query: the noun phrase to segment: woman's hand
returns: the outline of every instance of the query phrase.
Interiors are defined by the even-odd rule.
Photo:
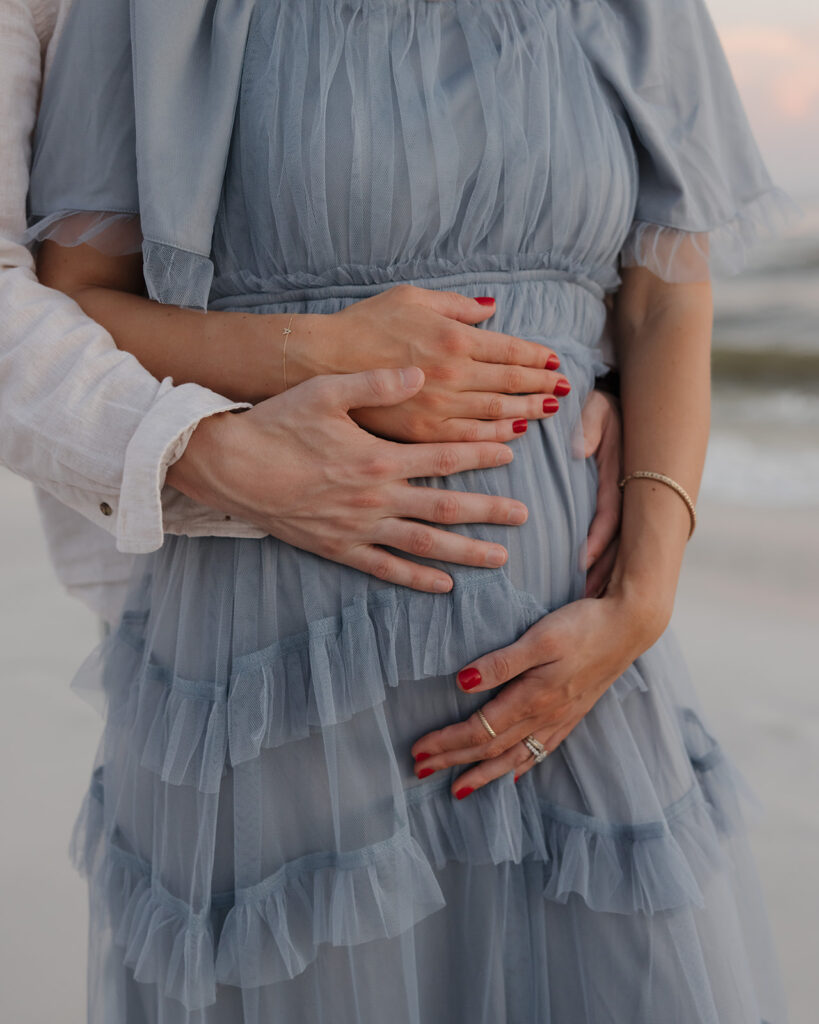
[[[528,420],[548,418],[559,409],[558,398],[570,392],[569,382],[558,372],[559,358],[551,349],[537,343],[475,326],[495,313],[495,302],[485,303],[458,293],[400,284],[345,307],[337,313],[309,318],[310,351],[303,354],[313,362],[313,369],[303,368],[300,374],[353,372],[376,367],[418,366],[425,372],[425,385],[416,396],[396,407],[355,409],[353,418],[371,432],[394,440],[424,442],[491,440],[506,441],[525,431]],[[291,342],[287,358],[297,349]]]
[[[238,414],[224,412],[203,419],[196,427],[181,458],[170,467],[165,482],[200,503],[244,519],[292,545],[399,585],[430,592],[450,591],[453,579],[437,568],[399,557],[387,548],[442,561],[480,567],[500,567],[509,555],[504,547],[429,525],[481,522],[514,526],[527,520],[527,507],[515,499],[412,485],[407,478],[438,476],[508,463],[514,455],[507,445],[491,442],[472,443],[400,444],[375,437],[356,425],[347,413],[353,407],[397,404],[410,398],[424,383],[418,367],[315,378]]]
[[[582,598],[545,616],[515,643],[478,659],[459,672],[459,686],[471,692],[502,688],[482,709],[496,735],[491,739],[475,713],[463,722],[423,735],[413,746],[417,776],[459,764],[474,764],[452,786],[456,796],[462,797],[511,770],[518,776],[535,762],[521,740],[531,733],[551,752],[558,746],[628,666],[661,636],[670,619],[680,568],[690,530],[689,512],[674,490],[652,480],[637,479],[626,488],[618,550],[609,582],[601,599]],[[709,421],[711,324],[713,311],[709,281],[670,285],[644,268],[625,268],[615,310],[620,368],[626,466],[631,470],[656,469],[678,481],[696,501],[706,447]]]
[[[620,674],[660,636],[667,622],[651,602],[607,595],[599,599],[584,598],[566,605],[544,617],[513,644],[477,659],[458,673],[459,686],[470,693],[488,692],[494,695],[481,709],[497,735],[492,739],[475,712],[465,720],[420,737],[412,747],[418,778],[458,764],[474,765],[455,780],[451,791],[460,799],[512,770],[517,779],[535,763],[522,739],[533,734],[550,752],[555,750]]]
[[[585,597],[597,597],[604,593],[613,569],[617,553],[622,507],[622,497],[618,484],[623,474],[622,421],[618,399],[605,392],[594,390],[589,395],[581,412],[583,449],[574,453],[579,458],[595,457],[598,473],[598,489],[595,514],[590,526],[585,549],[580,555],[584,562],[579,568],[587,571]]]

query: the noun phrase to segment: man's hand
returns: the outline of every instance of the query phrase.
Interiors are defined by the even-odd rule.
[[[388,548],[423,557],[471,566],[499,567],[509,556],[506,548],[428,525],[478,522],[519,526],[529,517],[527,507],[517,500],[411,485],[408,479],[443,475],[506,464],[514,457],[508,445],[494,442],[400,444],[371,435],[350,419],[349,409],[397,405],[419,392],[425,376],[418,367],[316,377],[241,413],[219,413],[199,422],[182,457],[169,468],[166,482],[198,502],[241,517],[287,543],[393,583],[428,592],[449,592],[453,579],[441,570],[393,554]]]

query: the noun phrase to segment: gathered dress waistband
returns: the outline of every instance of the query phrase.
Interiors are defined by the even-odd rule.
[[[274,289],[233,294],[218,294],[209,307],[217,310],[223,309],[251,308],[333,298],[345,298],[362,299],[402,283],[426,287],[457,290],[462,287],[490,284],[503,287],[525,282],[552,281],[575,285],[586,290],[598,301],[604,300],[605,291],[601,285],[584,274],[551,268],[520,268],[516,269],[491,269],[427,275],[412,278],[399,275],[383,281],[354,281],[320,284],[321,277],[315,275],[316,284],[294,283],[308,275],[293,275],[293,285],[288,288],[286,279],[282,279],[281,286]]]
[[[406,275],[412,264],[391,268],[341,267],[320,275],[304,273],[278,277],[275,282],[263,282],[247,273],[217,279],[209,309],[221,311],[251,311],[261,314],[290,313],[333,313],[353,301],[362,300],[402,283],[438,290],[452,290],[471,297],[488,293],[496,299],[496,312],[479,326],[541,342],[560,353],[573,354],[579,362],[604,373],[600,345],[606,318],[605,289],[586,275],[563,269],[540,267],[485,267],[446,273],[427,273],[413,277]],[[244,284],[243,290],[230,294],[225,286]]]

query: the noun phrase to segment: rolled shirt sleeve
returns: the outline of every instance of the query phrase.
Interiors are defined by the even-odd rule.
[[[30,143],[40,91],[42,27],[36,23],[35,8],[22,0],[0,0],[0,159],[5,172],[0,178],[0,462],[113,535],[121,552],[146,552],[161,547],[166,515],[173,521],[173,532],[183,532],[186,515],[193,520],[197,534],[206,533],[211,522],[223,533],[225,516],[194,504],[176,492],[162,495],[167,466],[180,457],[195,426],[203,417],[227,410],[249,408],[193,383],[174,386],[170,377],[158,382],[132,355],[118,350],[109,332],[85,315],[73,299],[38,284],[30,251],[19,241],[25,229]],[[256,536],[261,532],[246,524],[243,530]],[[242,524],[232,523],[233,532],[243,532]]]

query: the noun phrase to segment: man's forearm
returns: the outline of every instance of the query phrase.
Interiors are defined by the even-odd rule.
[[[624,277],[624,294],[617,321],[624,442],[624,474],[647,469],[673,478],[696,502],[702,474],[710,425],[710,344],[713,314],[710,283],[665,285],[646,270],[634,270]],[[690,528],[690,518],[685,503],[673,489],[660,482],[638,478],[624,487],[621,541],[609,591],[625,595],[648,615],[656,630],[662,631],[671,615],[678,578]]]

